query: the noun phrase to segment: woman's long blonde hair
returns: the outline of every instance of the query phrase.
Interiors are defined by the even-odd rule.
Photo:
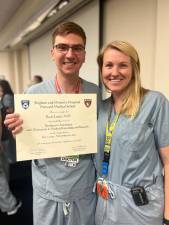
[[[141,85],[140,72],[140,62],[137,51],[135,49],[132,45],[127,42],[121,41],[113,41],[104,47],[101,51],[97,58],[97,62],[99,66],[100,74],[102,73],[103,60],[105,52],[109,49],[115,49],[129,56],[131,60],[132,68],[132,78],[129,84],[123,99],[121,113],[122,113],[130,117],[135,117],[137,113],[138,112],[143,98],[146,91]]]

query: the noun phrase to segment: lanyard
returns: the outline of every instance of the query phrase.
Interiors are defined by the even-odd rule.
[[[107,122],[106,131],[105,143],[104,148],[104,158],[102,164],[102,175],[106,176],[108,173],[109,162],[111,149],[112,137],[114,133],[116,125],[119,119],[120,115],[120,113],[117,113],[112,123],[110,125],[110,121]]]
[[[64,162],[65,166],[68,167],[76,167],[79,163],[79,155],[74,155],[76,156],[71,156],[61,157],[61,161]],[[76,94],[78,94],[80,91],[81,79],[79,78],[76,85],[74,91],[72,91]],[[58,94],[62,94],[62,91],[60,86],[59,85],[57,78],[55,80],[55,84],[56,90]]]
[[[73,92],[76,94],[77,94],[81,91],[80,90],[81,79],[79,78],[77,82],[77,84]],[[62,94],[62,91],[59,85],[57,78],[55,80],[55,84],[56,90],[58,94]]]

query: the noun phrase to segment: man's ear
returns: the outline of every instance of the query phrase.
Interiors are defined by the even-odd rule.
[[[54,49],[52,47],[51,52],[51,58],[54,62],[55,59],[54,54]]]
[[[84,58],[83,63],[85,63],[86,59],[86,50],[84,53]]]

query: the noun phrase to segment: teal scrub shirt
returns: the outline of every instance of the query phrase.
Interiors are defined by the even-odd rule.
[[[161,225],[162,223],[164,202],[163,185],[163,169],[159,154],[160,148],[164,147],[169,145],[169,102],[163,95],[158,92],[153,91],[149,91],[144,98],[138,114],[134,119],[128,118],[127,116],[121,115],[115,128],[115,131],[112,137],[110,160],[107,180],[109,184],[109,190],[113,193],[113,197],[107,200],[105,200],[99,196],[96,212],[96,225],[123,225],[121,224],[132,225]],[[101,164],[103,159],[104,151],[103,153],[106,130],[106,126],[109,116],[111,121],[113,121],[115,114],[112,104],[111,97],[103,102],[99,112],[98,125],[98,132],[99,152],[96,158],[96,164],[99,178],[101,175]],[[133,200],[130,190],[136,186],[143,186],[145,189],[149,200],[149,204],[141,206],[136,206]]]

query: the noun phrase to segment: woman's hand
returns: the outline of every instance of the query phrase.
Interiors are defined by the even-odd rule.
[[[11,130],[13,135],[15,135],[21,132],[22,131],[22,127],[23,121],[20,117],[20,115],[16,113],[11,113],[13,114],[7,114],[4,121],[5,126],[7,126],[9,130]]]

